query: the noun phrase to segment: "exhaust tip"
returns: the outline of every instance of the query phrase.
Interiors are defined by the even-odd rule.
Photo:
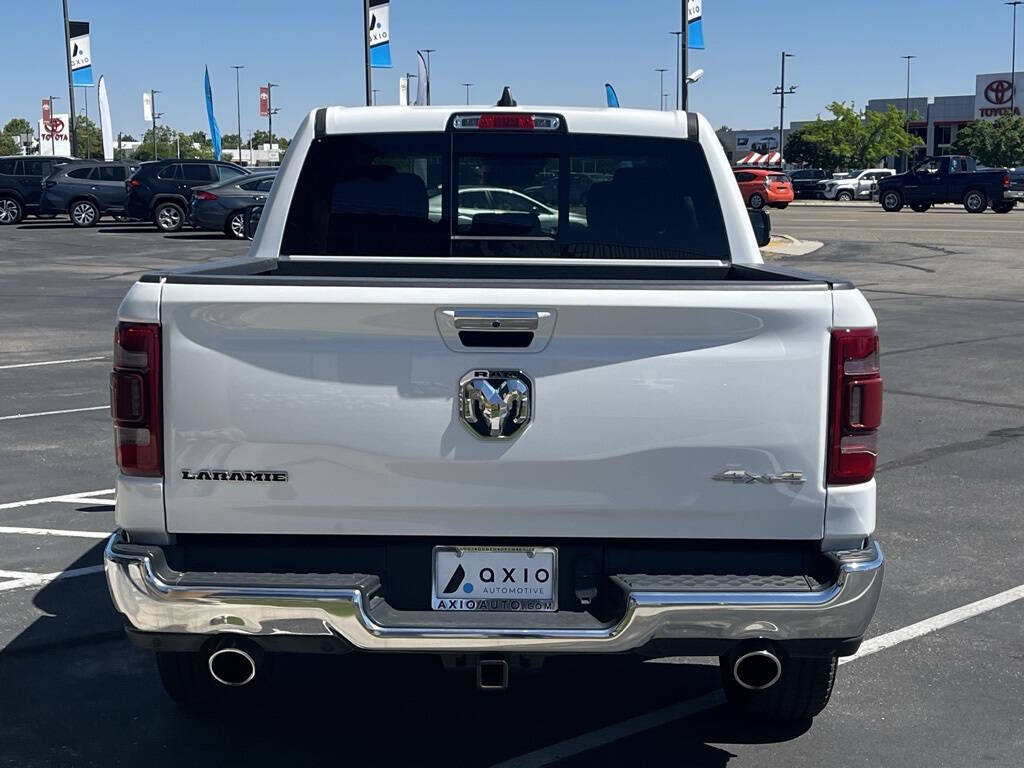
[[[778,657],[769,650],[761,649],[743,654],[736,659],[733,666],[733,677],[739,685],[748,690],[763,690],[771,687],[780,679],[782,671],[782,664]]]
[[[251,682],[256,677],[256,663],[252,656],[244,650],[234,647],[225,647],[216,651],[209,656],[208,665],[210,673],[214,680],[223,685],[230,687],[241,687]]]

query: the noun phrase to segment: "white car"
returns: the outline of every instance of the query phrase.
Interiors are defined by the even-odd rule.
[[[880,179],[896,174],[893,169],[881,168],[877,168],[851,172],[843,178],[834,178],[819,183],[819,189],[825,199],[845,202],[855,200],[871,198],[872,185]]]
[[[557,654],[716,655],[732,705],[763,718],[806,720],[827,706],[840,657],[856,652],[880,597],[884,557],[874,537],[876,443],[882,396],[876,317],[851,283],[764,264],[758,246],[769,238],[767,213],[747,210],[712,124],[696,113],[562,107],[428,107],[317,108],[302,122],[280,169],[247,257],[146,274],[129,291],[118,311],[111,390],[117,462],[116,531],[104,551],[109,590],[135,644],[153,650],[165,690],[182,705],[232,707],[240,698],[267,694],[270,653],[428,653],[475,671],[479,688],[504,689],[520,667]],[[509,217],[492,199],[465,218],[463,192],[521,190],[547,185],[559,199],[538,229],[533,209]],[[579,167],[600,176],[574,204],[569,175]]]

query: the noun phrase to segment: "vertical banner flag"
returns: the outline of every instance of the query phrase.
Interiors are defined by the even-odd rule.
[[[49,120],[39,120],[39,154],[68,157],[72,156],[70,138],[68,130],[69,120],[68,114],[52,114]]]
[[[608,83],[605,84],[607,106],[611,108],[618,108],[620,105],[617,95],[612,85]]]
[[[204,81],[205,96],[210,134],[215,159],[220,160],[221,156],[221,135],[219,127],[214,114],[212,90],[209,76],[208,67],[206,67]]]
[[[422,53],[417,50],[418,64],[417,91],[416,105],[427,105],[427,77],[425,60]]]
[[[702,21],[702,0],[687,0],[688,10],[687,9],[688,22],[687,33],[688,41],[688,48],[705,50]]]
[[[388,68],[392,66],[390,51],[389,16],[389,0],[370,0],[369,5],[370,14],[368,35],[370,50],[370,62],[372,68]]]
[[[112,161],[114,158],[114,143],[105,78],[102,74],[98,81],[98,95],[102,141],[104,157],[105,161]]]
[[[153,122],[152,96],[150,92],[147,91],[143,93],[143,101],[144,121],[149,122]]]
[[[408,77],[403,75],[399,80],[399,105],[404,106],[408,106],[409,102],[409,82]]]
[[[94,85],[91,66],[91,54],[89,32],[89,22],[69,21],[70,40],[69,44],[70,48],[69,52],[72,74],[72,84],[77,87]]]
[[[51,119],[51,109],[52,105],[49,99],[42,99],[42,120],[45,122],[49,122]]]
[[[270,106],[269,101],[270,97],[269,88],[265,86],[259,86],[259,113],[260,117],[269,117],[270,113]]]

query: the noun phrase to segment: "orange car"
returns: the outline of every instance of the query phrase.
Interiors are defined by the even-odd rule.
[[[754,168],[744,169],[734,169],[734,173],[742,195],[749,208],[754,209],[762,209],[765,205],[782,209],[795,199],[791,178],[783,173],[774,170]]]

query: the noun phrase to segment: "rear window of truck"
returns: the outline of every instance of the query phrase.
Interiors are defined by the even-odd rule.
[[[728,241],[717,194],[703,151],[697,142],[675,139],[563,133],[550,135],[479,132],[455,133],[340,135],[314,140],[306,157],[289,210],[280,253],[287,255],[440,257],[444,256],[651,259],[729,259]]]

